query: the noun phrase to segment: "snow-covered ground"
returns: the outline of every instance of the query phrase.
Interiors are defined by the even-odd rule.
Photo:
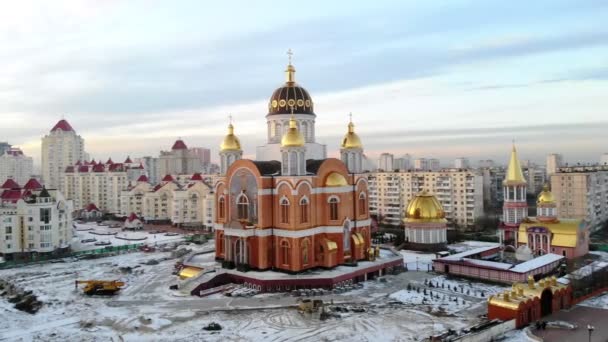
[[[608,309],[608,293],[603,294],[603,295],[592,298],[591,298],[580,303],[578,304],[581,305],[591,307],[606,309]]]
[[[4,298],[0,297],[0,340],[17,341],[44,340],[48,341],[75,340],[98,341],[162,341],[175,340],[192,341],[196,340],[213,341],[325,341],[343,340],[360,341],[413,341],[449,329],[460,329],[478,322],[477,313],[468,309],[484,304],[484,300],[475,298],[459,299],[461,310],[433,310],[431,306],[408,304],[396,305],[394,298],[415,279],[421,283],[429,274],[422,272],[409,272],[384,277],[385,282],[367,282],[362,289],[323,297],[326,302],[345,303],[358,303],[368,310],[362,313],[343,313],[341,317],[322,321],[300,314],[295,308],[298,298],[284,294],[262,294],[249,298],[233,298],[216,295],[206,298],[176,296],[168,287],[178,282],[172,272],[176,259],[170,259],[170,253],[148,253],[137,252],[106,258],[30,266],[0,271],[1,278],[30,290],[45,303],[35,316],[16,310]],[[114,297],[87,297],[74,284],[75,279],[114,279],[123,281],[128,285]],[[224,328],[219,332],[207,332],[201,328],[212,322],[219,322]],[[212,263],[213,253],[197,255],[194,260],[201,263]],[[203,246],[198,246],[199,251],[212,246],[211,242]],[[152,259],[159,261],[158,265],[146,265]]]
[[[432,260],[436,258],[436,255],[433,253],[426,253],[414,251],[404,250],[399,251],[402,255],[405,263],[406,263],[408,270],[417,270],[426,271],[431,268],[432,264]]]

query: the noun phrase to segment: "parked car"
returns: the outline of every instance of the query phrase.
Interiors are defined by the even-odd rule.
[[[82,239],[81,242],[82,243],[87,243],[94,242],[98,241],[94,238],[90,238],[86,239]]]
[[[176,236],[180,235],[179,233],[171,232],[167,232],[169,233],[165,233],[164,236]]]
[[[98,242],[97,242],[93,245],[100,246],[107,246],[113,244],[109,241],[100,241]]]

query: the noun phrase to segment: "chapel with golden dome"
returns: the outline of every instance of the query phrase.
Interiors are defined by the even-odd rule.
[[[371,223],[368,207],[368,189],[367,178],[362,173],[363,144],[355,132],[352,117],[346,134],[340,145],[341,160],[325,157],[325,146],[315,143],[313,102],[307,91],[295,82],[295,70],[290,60],[287,70],[286,84],[274,91],[269,104],[269,111],[266,117],[268,125],[268,145],[258,148],[256,160],[242,159],[242,146],[231,121],[228,131],[220,145],[221,172],[215,183],[215,233],[216,257],[225,268],[236,268],[242,271],[255,270],[275,270],[289,272],[299,272],[320,267],[329,268],[344,264],[354,264],[375,254],[371,246]]]
[[[447,242],[447,222],[444,210],[442,206],[436,197],[427,191],[423,190],[410,200],[406,208],[404,221],[405,233],[405,240],[410,246],[414,248],[418,247],[428,249],[438,249],[443,247]]]

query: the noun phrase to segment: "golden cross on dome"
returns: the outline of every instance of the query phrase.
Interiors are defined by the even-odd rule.
[[[293,53],[290,47],[287,52],[288,58],[288,64],[291,65],[292,63],[292,59]]]
[[[233,120],[233,118],[231,114],[230,113],[228,117],[229,119],[229,124],[232,124]]]
[[[352,124],[352,112],[350,112],[349,115],[349,120]]]

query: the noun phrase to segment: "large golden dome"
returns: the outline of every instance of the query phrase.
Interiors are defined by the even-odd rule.
[[[228,127],[228,133],[224,138],[220,146],[220,150],[223,151],[240,151],[241,149],[240,141],[236,135],[234,135],[234,128],[231,122]]]
[[[422,191],[413,198],[409,203],[406,210],[406,217],[403,222],[446,222],[445,213],[442,206],[435,196],[426,191]]]
[[[348,131],[344,137],[341,144],[341,148],[348,149],[363,148],[363,146],[359,137],[355,132],[354,129],[354,125],[351,120],[348,126]]]
[[[283,136],[281,140],[281,147],[301,147],[305,145],[305,140],[303,135],[298,130],[295,118],[294,119],[293,114],[289,122],[289,128]]]
[[[286,70],[286,80],[285,84],[274,91],[269,101],[269,115],[284,114],[291,114],[293,109],[293,114],[309,114],[314,115],[313,101],[306,89],[298,85],[295,81],[295,69],[290,62]]]
[[[546,184],[543,188],[537,199],[537,204],[555,204],[555,199],[553,195],[549,189],[547,185]]]

